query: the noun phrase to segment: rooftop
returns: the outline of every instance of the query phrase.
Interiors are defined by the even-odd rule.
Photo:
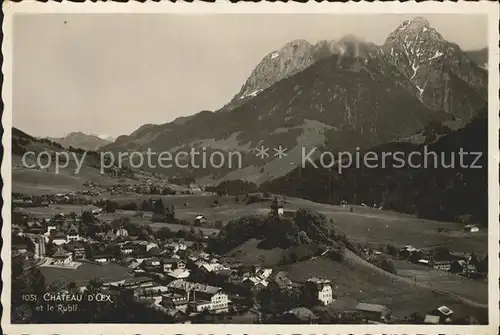
[[[449,308],[446,306],[441,306],[436,309],[444,315],[447,316],[453,314],[453,311]]]
[[[385,306],[383,305],[364,303],[360,303],[356,306],[356,310],[372,312],[382,312],[390,310]]]
[[[312,282],[318,284],[327,284],[331,283],[331,281],[327,279],[321,278],[312,277],[307,280],[308,282]]]
[[[424,319],[424,323],[429,324],[439,324],[439,320],[440,320],[439,316],[430,315],[426,315]]]
[[[318,318],[310,309],[303,307],[299,307],[288,311],[284,314],[291,314],[297,317],[298,319],[303,320],[311,320],[318,319]]]
[[[211,286],[204,284],[189,282],[182,280],[175,280],[168,285],[170,288],[174,288],[186,291],[192,291],[204,293],[214,294],[220,291],[222,289],[219,287]]]
[[[58,249],[53,255],[53,258],[64,258],[69,257],[67,256],[71,253],[63,251],[62,249]]]

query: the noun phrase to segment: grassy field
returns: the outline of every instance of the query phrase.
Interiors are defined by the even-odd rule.
[[[63,213],[61,214],[67,215],[74,212],[80,215],[83,211],[96,209],[98,207],[91,205],[81,205],[65,204],[60,205],[50,205],[47,207],[37,207],[21,208],[15,209],[22,213],[30,214],[36,217],[47,217],[58,214]]]
[[[396,276],[379,269],[363,260],[351,252],[347,250],[344,262],[335,262],[325,257],[321,257],[284,266],[278,265],[285,250],[278,248],[267,250],[257,248],[259,240],[249,240],[227,254],[231,259],[248,264],[259,263],[286,271],[291,280],[299,282],[304,281],[311,277],[323,277],[332,280],[334,292],[338,296],[347,296],[361,301],[387,305],[394,310],[395,317],[402,318],[415,312],[426,313],[441,305],[446,305],[454,310],[457,316],[472,315],[486,323],[487,311],[484,305],[488,303],[487,284],[467,280],[463,281],[446,273],[432,272],[427,271],[425,279],[422,274],[415,281],[408,271],[402,270],[401,275]],[[432,278],[431,283],[427,278]],[[398,268],[402,268],[398,262]]]
[[[389,242],[397,246],[412,245],[416,247],[430,247],[445,246],[452,251],[469,252],[474,252],[479,255],[487,254],[488,233],[486,228],[476,233],[467,233],[463,231],[463,225],[458,223],[432,221],[418,218],[409,215],[388,211],[381,211],[374,209],[357,206],[351,214],[348,209],[343,207],[316,203],[302,199],[288,198],[284,210],[292,211],[302,208],[307,208],[321,212],[351,239],[355,241],[377,245]],[[197,214],[204,214],[209,221],[220,220],[224,222],[246,215],[260,213],[266,215],[269,211],[270,201],[250,204],[235,203],[234,197],[200,196],[171,196],[163,198],[166,204],[174,204],[176,211],[176,216],[181,219],[192,221]],[[211,207],[211,203],[216,199],[221,205],[216,207]],[[448,232],[438,232],[438,228],[447,228]]]
[[[231,251],[227,255],[230,259],[247,264],[262,264],[265,266],[277,266],[281,260],[284,249],[279,248],[275,248],[267,250],[257,248],[257,246],[260,241],[256,239],[252,239],[247,241]]]
[[[443,290],[460,295],[460,296],[483,303],[488,303],[488,285],[486,281],[468,279],[458,275],[447,272],[436,270],[426,266],[412,263],[402,260],[394,260],[398,275],[404,277],[409,278],[419,283],[423,283],[437,289]]]
[[[332,280],[334,293],[338,296],[348,296],[364,302],[386,305],[393,310],[393,314],[400,319],[415,312],[424,314],[441,305],[446,305],[455,311],[455,315],[460,316],[472,315],[483,322],[487,322],[487,309],[473,305],[429,288],[414,284],[409,280],[394,276],[365,264],[360,260],[348,253],[344,262],[340,263],[322,258],[297,263],[285,268],[291,280],[296,281],[302,281],[314,276],[327,278]],[[462,290],[472,292],[472,288],[463,285]]]
[[[111,222],[116,219],[121,218],[129,218],[131,222],[139,226],[142,225],[148,225],[154,230],[158,230],[164,227],[168,228],[173,231],[184,230],[189,230],[193,226],[168,223],[152,222],[150,216],[139,217],[132,215],[136,212],[132,211],[123,211],[119,210],[114,213],[106,213],[99,216],[99,220],[106,222]],[[219,229],[212,228],[208,227],[198,226],[194,229],[201,229],[205,235],[210,235],[219,231]],[[194,216],[189,216],[188,222],[194,223],[194,219],[197,214]],[[182,217],[181,215],[177,215],[177,209],[176,212],[176,218]],[[188,217],[185,214],[184,217]]]
[[[60,281],[67,284],[73,281],[79,286],[82,285],[86,285],[91,279],[98,279],[102,281],[115,281],[133,277],[133,275],[128,272],[129,269],[114,263],[107,263],[103,265],[99,265],[87,262],[83,262],[76,270],[47,267],[40,267],[40,270],[44,276],[48,285],[56,281]]]
[[[463,279],[457,276],[424,268],[405,262],[396,261],[398,277],[388,274],[355,257],[348,257],[346,262],[339,263],[323,258],[305,261],[284,267],[278,265],[283,255],[284,250],[277,248],[267,250],[257,249],[258,240],[249,240],[233,250],[228,256],[248,264],[258,263],[283,269],[289,272],[290,280],[301,281],[313,276],[326,277],[334,281],[334,293],[340,296],[348,295],[361,301],[384,304],[392,308],[397,317],[403,317],[415,312],[424,313],[440,305],[446,305],[454,310],[456,315],[473,315],[484,323],[486,312],[481,306],[487,303],[487,284]],[[307,208],[319,211],[332,220],[338,229],[345,232],[349,239],[375,245],[389,242],[397,246],[411,244],[417,247],[432,247],[444,245],[452,251],[475,252],[480,255],[487,253],[487,231],[483,230],[478,233],[468,234],[464,233],[460,224],[419,219],[408,215],[387,211],[380,211],[363,207],[354,207],[354,213],[343,207],[315,203],[301,199],[288,199],[284,210],[293,211],[300,208]],[[211,222],[218,220],[225,222],[246,215],[259,213],[268,214],[270,202],[264,202],[247,205],[235,202],[235,198],[228,196],[220,197],[212,195],[178,195],[162,197],[166,205],[174,205],[177,218],[193,222],[197,215],[202,214]],[[120,279],[128,275],[127,269],[113,264],[102,266],[87,263],[75,270],[48,268],[41,269],[48,281],[61,280],[84,283],[93,278],[112,279]],[[129,217],[133,223],[150,225],[154,230],[165,226],[173,230],[190,229],[189,226],[151,222],[149,217],[136,217],[134,211],[119,211],[111,214],[105,214],[99,217],[106,222],[123,216]],[[55,212],[79,212],[82,207],[74,205],[60,205],[47,208],[27,208],[22,210],[42,216],[50,215]],[[123,203],[134,201],[140,203],[151,196],[130,195],[112,198]],[[208,235],[218,230],[207,227],[196,227],[201,229]],[[437,228],[450,229],[445,233],[438,233]],[[218,203],[217,207],[212,205],[215,199]]]
[[[117,184],[119,182],[133,182],[131,179],[115,178],[106,175],[101,175],[99,170],[88,166],[84,164],[78,174],[74,174],[74,168],[62,168],[57,174],[53,165],[47,170],[32,169],[24,168],[17,156],[13,156],[12,179],[12,191],[21,193],[37,195],[49,193],[50,194],[62,192],[70,192],[78,189],[82,189],[85,182],[94,182],[104,186]]]
[[[288,198],[285,207],[285,211],[293,211],[303,207],[322,212],[328,219],[332,219],[336,227],[345,233],[351,240],[368,244],[374,246],[387,243],[391,243],[397,246],[411,245],[422,248],[429,247],[446,246],[450,251],[465,252],[474,252],[479,255],[487,255],[488,232],[485,228],[476,233],[467,233],[462,230],[462,225],[458,223],[441,222],[417,218],[409,215],[388,211],[379,210],[357,206],[353,207],[354,212],[349,212],[349,208],[338,206],[315,203],[304,199]],[[166,205],[174,205],[177,219],[186,220],[193,223],[196,216],[202,214],[206,217],[209,222],[221,221],[224,223],[242,216],[260,213],[266,215],[269,211],[270,201],[255,203],[248,205],[243,203],[235,202],[235,197],[230,196],[202,195],[176,195],[174,196],[160,196]],[[118,212],[117,213],[102,215],[103,220],[113,219],[120,216],[129,216],[133,222],[140,224],[149,224],[156,228],[162,227],[161,223],[152,225],[149,218],[142,218],[132,217],[133,212]],[[135,202],[139,204],[150,198],[155,199],[159,196],[124,195],[112,198],[121,203]],[[202,227],[206,231],[212,233],[216,231],[212,228]],[[450,230],[447,232],[438,232],[438,228],[444,228]],[[182,229],[174,225],[169,225],[170,229]],[[28,208],[29,213],[38,209]],[[215,199],[219,205],[212,206]],[[79,207],[72,210],[79,212]]]

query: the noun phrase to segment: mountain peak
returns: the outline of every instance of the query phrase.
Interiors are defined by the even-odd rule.
[[[430,27],[429,21],[422,17],[415,17],[414,19],[405,21],[401,24],[400,28],[413,29],[431,28]]]
[[[427,20],[421,17],[417,17],[413,19],[405,21],[390,34],[381,48],[381,53],[385,60],[404,75],[411,83],[418,98],[427,106],[435,110],[443,110],[451,112],[456,109],[455,115],[468,120],[474,108],[466,108],[460,105],[460,92],[455,98],[450,94],[455,91],[451,86],[456,85],[470,86],[473,90],[463,89],[474,94],[483,94],[487,80],[487,75],[469,60],[468,56],[456,45],[448,42],[431,26]]]
[[[442,36],[430,25],[429,21],[424,18],[420,17],[415,17],[414,19],[405,21],[394,30],[386,39],[385,44],[390,43],[397,42],[407,44],[426,41],[428,45],[429,44],[442,44],[446,42]],[[415,45],[411,45],[411,47],[415,47]]]
[[[287,43],[284,47],[292,46],[307,46],[311,47],[312,45],[310,42],[304,39],[296,39]]]
[[[80,131],[76,131],[70,133],[64,137],[60,138],[47,138],[52,141],[57,142],[64,147],[69,148],[67,147],[80,148],[86,150],[90,150],[94,151],[103,146],[111,142],[110,140],[101,138],[96,135],[90,134],[86,134]]]
[[[338,40],[338,43],[368,43],[364,39],[358,36],[351,34],[349,34],[344,36]]]
[[[242,100],[256,96],[261,92],[276,82],[293,75],[303,70],[313,64],[314,60],[312,56],[314,47],[311,43],[304,39],[297,39],[288,42],[279,49],[272,52],[265,56],[253,71],[239,92],[232,100],[229,105],[239,104]]]

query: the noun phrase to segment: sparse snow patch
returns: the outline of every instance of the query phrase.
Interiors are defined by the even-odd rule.
[[[419,65],[412,64],[412,68],[414,72],[411,78],[409,79],[413,79],[415,76],[418,70],[419,66]]]
[[[420,86],[416,86],[416,87],[419,91],[419,95],[421,99],[424,89],[419,87]]]
[[[241,99],[243,99],[249,97],[254,97],[258,95],[262,90],[263,89],[260,89],[256,90],[250,93],[245,92],[240,98]]]
[[[443,55],[443,53],[438,50],[437,50],[434,56],[431,57],[430,60],[437,58]]]
[[[278,57],[279,56],[279,52],[275,52],[271,55],[271,59],[274,59]]]

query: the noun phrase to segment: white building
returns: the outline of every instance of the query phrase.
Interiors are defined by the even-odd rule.
[[[198,298],[201,294],[206,299],[200,300],[195,300],[189,304],[198,312],[201,312],[206,310],[216,312],[214,313],[227,312],[228,310],[230,300],[228,299],[228,295],[220,291],[215,293],[209,292],[204,292],[194,291],[195,297]]]
[[[228,311],[230,301],[227,294],[222,291],[222,288],[208,285],[184,281],[185,280],[175,280],[168,285],[170,292],[183,295],[187,297],[187,300],[190,307],[197,312],[210,311],[217,313],[226,312]]]
[[[311,296],[313,296],[319,300],[322,304],[327,305],[331,304],[334,300],[333,291],[331,285],[331,281],[326,279],[311,278],[305,283],[305,288]]]

